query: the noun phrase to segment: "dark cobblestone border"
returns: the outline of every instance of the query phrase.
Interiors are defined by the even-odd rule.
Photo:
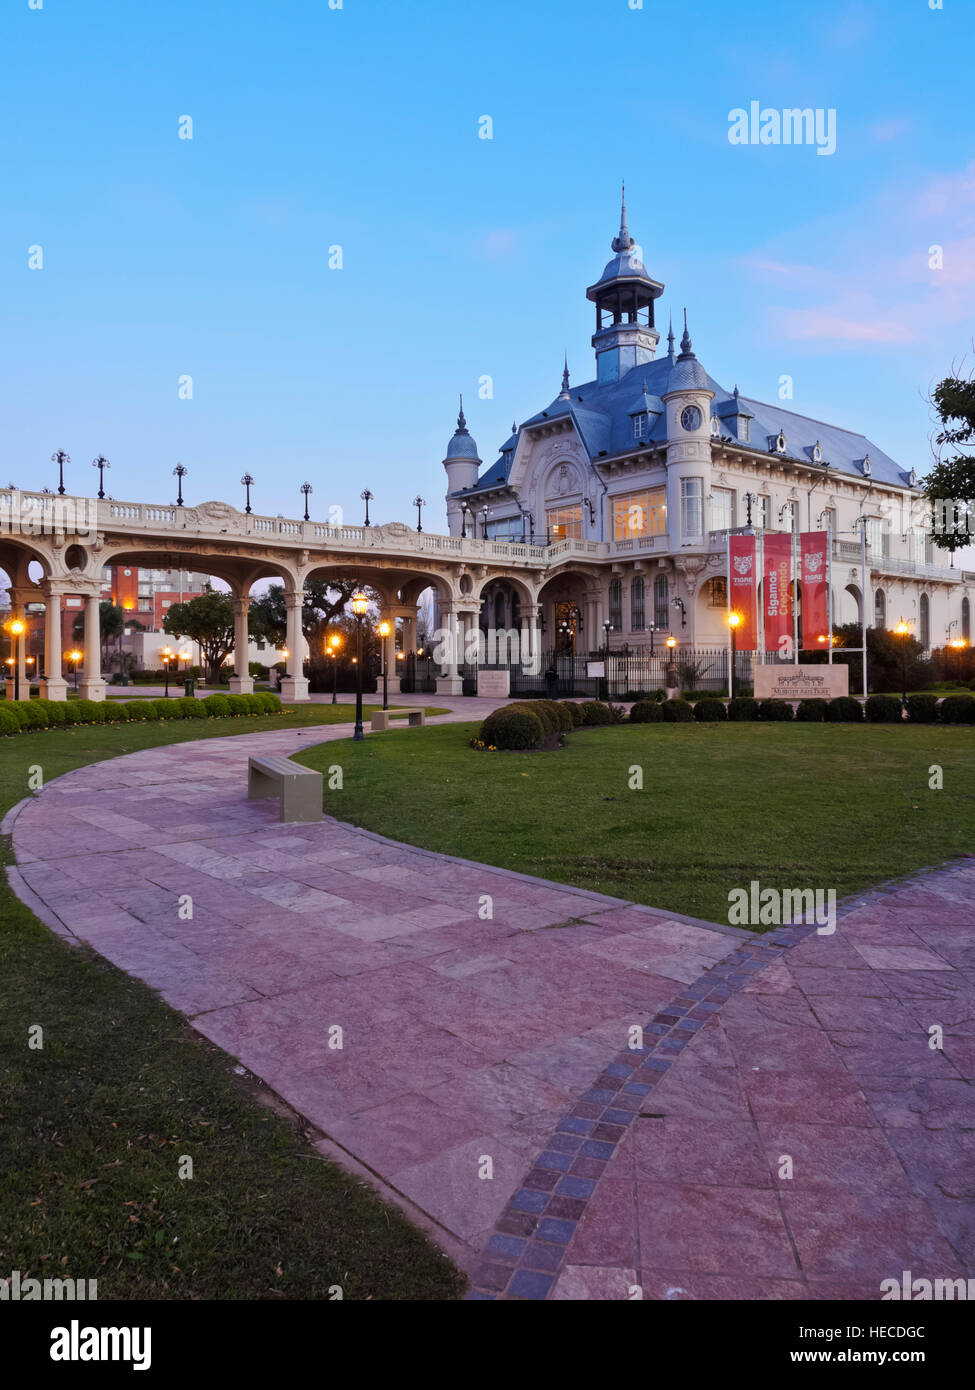
[[[679,993],[671,1003],[644,1025],[644,1048],[620,1050],[562,1120],[502,1214],[473,1274],[467,1301],[546,1300],[556,1284],[567,1249],[608,1162],[616,1154],[642,1104],[707,1021],[760,970],[782,958],[783,952],[817,931],[815,924],[794,924],[752,937]],[[975,856],[963,856],[884,883],[844,899],[837,907],[837,930],[844,915],[904,889]]]

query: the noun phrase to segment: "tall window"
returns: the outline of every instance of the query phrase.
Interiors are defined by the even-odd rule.
[[[666,533],[666,490],[661,488],[612,497],[614,525],[614,539],[618,541]]]
[[[646,413],[639,413],[633,416],[633,432],[634,438],[639,439],[645,437],[646,433],[647,419]]]
[[[487,524],[487,537],[507,540],[514,539],[520,539],[524,529],[524,522],[520,516],[494,520],[489,520]]]
[[[872,553],[877,556],[887,556],[889,548],[889,533],[883,520],[879,518],[870,518],[867,522],[867,543]]]
[[[752,495],[751,502],[751,523],[754,528],[766,530],[768,523],[769,498],[765,495]]]
[[[702,478],[686,478],[681,480],[680,488],[681,508],[681,529],[682,539],[699,538],[703,533],[703,510],[702,506],[703,482]]]
[[[785,503],[781,510],[781,526],[784,531],[791,532],[796,529],[796,520],[797,510],[795,502],[790,501]]]
[[[971,625],[970,614],[970,599],[966,596],[962,598],[961,611],[961,637],[967,641],[970,641],[970,629]]]
[[[874,626],[879,629],[886,628],[886,599],[884,591],[878,588],[875,592],[875,605]]]
[[[727,586],[727,579],[723,575],[711,579],[706,583],[707,606],[712,609],[726,609],[728,605]]]
[[[654,625],[656,630],[668,629],[670,625],[669,598],[669,581],[667,576],[659,573],[654,580]]]
[[[644,579],[640,576],[636,576],[633,580],[630,587],[630,601],[631,605],[630,626],[632,631],[642,631],[645,627],[645,592]]]
[[[622,581],[618,578],[613,578],[609,586],[609,620],[614,631],[619,632],[622,628]]]
[[[828,527],[833,538],[835,538],[837,525],[835,508],[829,507],[823,510],[826,512],[822,519],[825,527]]]
[[[559,540],[570,538],[582,539],[582,503],[573,506],[561,507],[548,510],[546,514],[547,525],[553,543]]]
[[[930,645],[930,624],[929,599],[927,594],[922,594],[919,601],[919,639],[923,648],[927,650]]]
[[[734,525],[734,494],[731,489],[715,488],[711,495],[711,529],[717,531],[731,529]]]

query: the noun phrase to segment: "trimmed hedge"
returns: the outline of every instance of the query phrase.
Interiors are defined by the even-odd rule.
[[[151,702],[156,709],[160,719],[165,721],[178,719],[182,717],[181,712],[178,706],[178,701],[161,697],[152,700]]]
[[[127,711],[127,718],[131,721],[155,721],[159,720],[159,714],[152,702],[140,699],[126,702],[124,707]]]
[[[867,720],[872,723],[901,723],[903,718],[902,702],[900,698],[889,694],[873,694],[868,697],[865,711]]]
[[[693,709],[694,719],[703,722],[721,722],[727,720],[727,711],[723,701],[712,697],[704,697],[696,702]]]
[[[21,721],[11,708],[5,703],[0,703],[0,735],[12,735],[21,732]]]
[[[266,692],[241,697],[211,696],[201,701],[192,697],[123,700],[108,700],[101,702],[86,700],[53,701],[45,698],[18,701],[0,701],[0,736],[42,729],[106,722],[113,724],[140,721],[225,717],[231,714],[230,700],[241,700],[240,714],[264,716],[279,712],[283,708],[277,696]],[[560,706],[558,719],[568,727],[569,716]],[[553,726],[557,721],[549,714]]]
[[[930,694],[915,694],[907,696],[907,718],[910,723],[933,723],[938,721],[938,697]]]
[[[863,708],[859,701],[852,696],[834,698],[828,702],[826,716],[827,722],[863,722]]]
[[[759,708],[758,701],[751,697],[740,696],[730,700],[727,709],[728,719],[737,722],[748,722],[757,720],[759,716]]]
[[[686,722],[694,720],[694,707],[688,702],[679,698],[665,701],[661,707],[664,722]]]
[[[211,717],[229,717],[232,713],[228,697],[220,692],[205,697],[202,702]]]
[[[531,709],[521,706],[509,705],[493,712],[481,724],[480,737],[486,746],[507,750],[527,750],[536,747],[542,740],[545,730],[541,721]]]
[[[583,701],[581,707],[583,718],[583,725],[588,727],[606,725],[612,722],[611,713],[607,705],[599,701]]]
[[[662,722],[663,716],[661,704],[654,699],[636,702],[632,707],[628,716],[631,723]]]
[[[826,718],[827,700],[820,698],[808,698],[800,701],[796,711],[796,720],[803,722],[822,722]]]
[[[975,724],[975,696],[964,694],[946,696],[941,702],[939,710],[939,718],[941,723]]]
[[[785,722],[792,721],[794,717],[793,705],[788,701],[780,699],[763,699],[759,705],[759,718],[764,721]]]
[[[581,727],[583,720],[583,715],[580,707],[577,703],[569,701],[563,701],[561,704],[568,714],[572,727]]]

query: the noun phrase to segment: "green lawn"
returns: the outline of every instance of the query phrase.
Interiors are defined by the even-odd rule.
[[[763,887],[836,889],[838,897],[971,850],[975,844],[975,728],[952,727],[791,724],[627,725],[573,731],[561,751],[527,754],[475,752],[466,745],[478,725],[459,724],[377,735],[349,748],[343,760],[345,790],[325,793],[326,809],[343,820],[425,847],[703,918],[727,921],[729,891],[758,879]],[[306,765],[323,766],[329,756],[312,748],[298,757]],[[944,790],[929,790],[929,766],[942,766]],[[643,767],[643,791],[627,787],[632,764]]]
[[[37,922],[0,880],[0,1278],[18,1268],[23,1276],[97,1278],[100,1299],[326,1299],[336,1284],[352,1299],[452,1299],[462,1292],[463,1278],[421,1233],[338,1166],[318,1160],[294,1126],[252,1097],[225,1054],[200,1038],[146,987],[87,950],[68,947]],[[46,779],[84,763],[163,743],[351,719],[351,706],[315,705],[275,717],[75,728],[0,738],[0,812],[24,795],[28,765],[41,764]],[[28,1029],[38,1023],[44,1028],[44,1050],[27,1049]],[[187,1153],[194,1161],[193,1179],[179,1179],[178,1160]]]

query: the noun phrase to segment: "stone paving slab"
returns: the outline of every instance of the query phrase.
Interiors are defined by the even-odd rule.
[[[280,826],[274,803],[246,801],[246,758],[349,737],[348,725],[175,744],[78,769],[53,782],[7,817],[18,862],[10,882],[48,925],[140,977],[323,1132],[322,1153],[343,1156],[421,1212],[472,1274],[472,1299],[877,1299],[881,1278],[975,1275],[975,913],[975,862],[969,859],[849,903],[832,937],[794,926],[763,937],[402,845],[327,817],[317,825]],[[453,712],[432,722],[477,719],[497,702],[437,699]],[[494,919],[478,916],[481,894],[493,897]],[[184,894],[194,899],[191,921],[177,913]],[[944,1030],[941,1049],[928,1046],[933,1026]]]

